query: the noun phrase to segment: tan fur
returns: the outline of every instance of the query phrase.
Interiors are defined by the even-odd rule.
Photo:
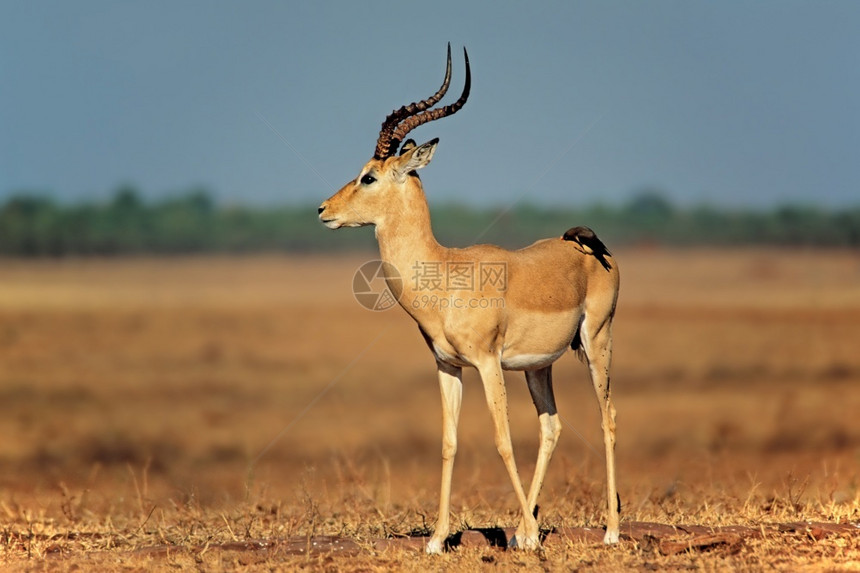
[[[320,206],[320,218],[329,228],[375,224],[382,259],[395,267],[403,281],[388,281],[403,308],[415,320],[436,358],[443,403],[443,473],[438,523],[426,550],[440,552],[449,533],[450,490],[461,392],[461,367],[472,366],[479,371],[493,418],[496,445],[508,471],[523,512],[515,543],[528,549],[539,546],[537,523],[533,514],[543,479],[561,428],[553,397],[550,365],[569,348],[579,331],[580,345],[590,370],[601,413],[607,466],[607,544],[618,540],[618,513],[614,468],[615,412],[610,401],[609,368],[611,353],[611,328],[619,287],[618,265],[611,256],[604,257],[609,269],[575,242],[560,238],[546,239],[514,252],[491,245],[477,245],[461,249],[441,247],[432,233],[429,212],[422,185],[414,170],[426,166],[435,150],[436,140],[407,150],[402,156],[370,160],[355,180],[348,183]],[[445,290],[438,294],[446,296],[464,296],[479,303],[485,299],[504,303],[480,308],[443,308],[414,305],[428,294],[411,280],[416,268],[425,263],[445,265],[452,263],[505,265],[507,281],[504,290],[490,284],[461,293]],[[503,369],[524,370],[540,420],[540,452],[528,495],[522,487],[511,447]],[[370,173],[377,181],[366,186],[361,179]]]

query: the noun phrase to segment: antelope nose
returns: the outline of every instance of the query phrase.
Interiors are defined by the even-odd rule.
[[[325,209],[325,207],[324,206],[320,206],[318,209],[318,214],[322,214],[322,213]]]

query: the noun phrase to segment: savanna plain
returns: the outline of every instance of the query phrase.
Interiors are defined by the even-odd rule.
[[[351,290],[354,271],[376,255],[0,260],[0,568],[11,571],[294,569],[342,571],[496,569],[599,570],[860,570],[860,531],[778,526],[808,522],[847,525],[860,524],[860,255],[857,251],[629,248],[616,253],[623,279],[616,318],[612,386],[618,417],[617,460],[623,522],[676,525],[745,526],[759,534],[672,551],[653,539],[624,536],[616,547],[589,540],[557,540],[536,553],[465,543],[441,556],[425,556],[420,544],[435,520],[441,464],[440,404],[433,360],[412,320],[398,308],[372,313],[356,303]],[[553,377],[564,428],[540,498],[539,524],[546,531],[604,525],[604,467],[598,410],[586,369],[571,352],[558,362]],[[452,503],[454,531],[515,527],[518,507],[503,465],[495,449],[482,389],[474,371],[466,371]],[[538,447],[538,422],[521,372],[506,374],[514,448],[523,479],[528,484]]]

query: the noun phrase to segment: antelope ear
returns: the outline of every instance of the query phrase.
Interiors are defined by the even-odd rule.
[[[398,178],[402,180],[405,176],[412,173],[417,170],[422,168],[429,164],[435,152],[439,139],[435,137],[433,140],[416,147],[408,147],[397,160],[397,167],[396,171]],[[410,141],[407,141],[404,147],[405,149]]]
[[[417,146],[416,142],[412,139],[407,139],[401,147],[399,155],[404,155],[404,154]]]

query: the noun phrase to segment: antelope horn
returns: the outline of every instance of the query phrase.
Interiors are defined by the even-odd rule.
[[[391,147],[391,137],[400,122],[409,117],[428,109],[437,103],[446,93],[450,83],[451,75],[451,49],[449,42],[447,50],[447,66],[443,83],[439,90],[430,98],[403,106],[388,115],[382,125],[373,158],[382,159],[390,156],[397,152],[397,146]]]
[[[391,148],[391,137],[397,126],[401,121],[411,116],[430,108],[438,102],[446,93],[450,83],[451,75],[451,51],[449,42],[447,53],[447,64],[445,76],[441,87],[434,95],[429,98],[422,101],[412,103],[401,107],[388,115],[382,125],[376,147],[374,157],[378,159],[386,158],[396,153],[397,147]]]
[[[396,150],[403,138],[411,131],[422,124],[454,114],[461,109],[466,102],[470,93],[471,77],[468,53],[464,46],[464,52],[466,72],[465,83],[463,91],[459,99],[452,104],[440,108],[419,113],[406,118],[398,125],[393,134],[389,145],[389,149]]]

